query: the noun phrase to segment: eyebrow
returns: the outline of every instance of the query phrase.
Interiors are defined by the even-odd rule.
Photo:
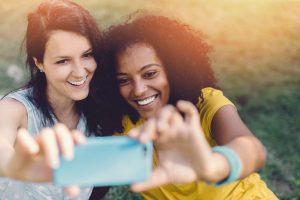
[[[89,51],[94,51],[92,50],[94,49],[91,48],[87,49],[87,50],[82,53],[84,54],[91,52]]]
[[[153,63],[149,63],[151,64],[148,64],[142,67],[139,71],[140,72],[144,70],[153,66],[156,66],[161,67],[161,65]],[[121,73],[117,73],[117,75],[126,75],[126,73],[125,73],[119,72]]]
[[[69,56],[55,56],[52,58],[57,59],[62,59],[69,58]],[[86,50],[81,54],[84,55],[91,52],[92,51],[94,50],[91,48],[90,48]]]

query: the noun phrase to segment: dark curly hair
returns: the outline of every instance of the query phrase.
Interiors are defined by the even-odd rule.
[[[139,117],[136,111],[121,97],[116,77],[116,57],[129,46],[138,43],[144,43],[153,47],[159,57],[165,66],[170,88],[170,96],[169,103],[174,105],[179,99],[192,101],[195,105],[202,96],[201,89],[205,87],[216,87],[216,83],[209,60],[208,54],[212,48],[204,41],[202,33],[192,29],[187,25],[173,19],[163,16],[154,15],[144,11],[138,11],[129,17],[129,19],[123,24],[112,26],[104,33],[104,49],[102,63],[101,67],[95,72],[94,80],[92,84],[93,89],[92,91],[94,98],[108,110],[99,111],[102,115],[106,115],[107,122],[101,123],[105,131],[117,131],[122,132],[122,116],[128,115],[135,123]]]

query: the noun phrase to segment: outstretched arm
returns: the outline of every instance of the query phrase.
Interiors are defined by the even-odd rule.
[[[162,109],[160,113],[142,126],[132,130],[129,135],[138,139],[143,143],[154,138],[158,156],[158,165],[155,169],[149,181],[133,185],[132,189],[136,191],[146,190],[161,185],[169,183],[187,183],[198,180],[209,182],[218,182],[226,178],[229,174],[231,169],[227,159],[222,154],[213,152],[206,140],[202,129],[200,125],[199,115],[195,106],[188,102],[184,101],[179,101],[176,108],[185,115],[184,119],[174,107],[168,106]],[[242,162],[243,169],[240,178],[246,176],[260,168],[264,164],[265,154],[264,149],[260,142],[255,138],[242,122],[233,106],[224,106],[215,115],[212,126],[213,131],[213,135],[221,145],[225,145],[233,149],[239,156]],[[250,159],[247,158],[248,154],[244,152],[251,152],[256,155],[251,155]]]
[[[36,137],[32,137],[27,131],[27,113],[25,107],[20,102],[10,99],[5,99],[0,101],[0,176],[3,176],[24,181],[39,182],[52,182],[52,170],[59,166],[59,156],[60,154],[67,159],[72,159],[74,154],[74,145],[77,143],[82,143],[86,140],[84,136],[76,131],[70,131],[65,125],[59,124],[52,128],[44,128]],[[76,195],[79,191],[79,187],[69,187],[65,190],[71,195]]]
[[[15,100],[11,99],[4,99],[0,101],[0,134],[0,176],[4,176],[5,174],[5,170],[8,163],[12,157],[15,151],[14,146],[16,140],[18,128],[22,127],[27,128],[27,114],[26,109],[23,104]]]
[[[212,137],[217,141],[218,145],[225,145],[229,147],[235,151],[239,156],[241,160],[243,166],[240,178],[245,177],[254,172],[258,170],[265,164],[266,158],[266,152],[262,144],[251,132],[242,121],[239,115],[234,107],[230,105],[227,105],[218,110],[214,116],[212,123]]]

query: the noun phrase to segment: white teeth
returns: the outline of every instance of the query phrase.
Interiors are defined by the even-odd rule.
[[[80,81],[68,81],[69,83],[76,86],[80,86],[80,85],[84,84],[85,80],[86,82],[87,77],[86,77]]]
[[[151,103],[155,100],[156,96],[157,95],[153,95],[153,96],[147,98],[143,100],[138,100],[137,102],[138,104],[143,106],[144,105],[150,104]]]

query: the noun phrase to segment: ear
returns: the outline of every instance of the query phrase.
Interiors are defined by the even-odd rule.
[[[33,57],[34,62],[36,66],[39,70],[39,71],[43,72],[43,64],[38,61],[36,57]]]

